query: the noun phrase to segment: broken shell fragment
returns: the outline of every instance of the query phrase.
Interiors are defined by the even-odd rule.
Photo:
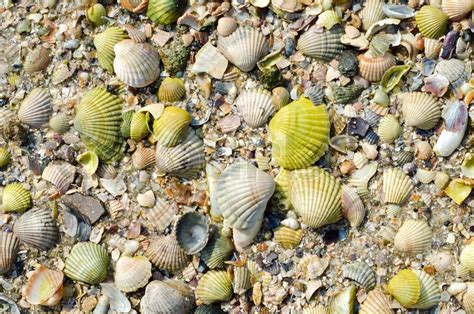
[[[196,73],[207,73],[214,78],[218,79],[222,79],[225,73],[228,66],[228,62],[226,58],[220,53],[218,49],[209,42],[198,51],[195,57],[196,60],[192,67],[192,71]]]
[[[445,191],[446,195],[450,197],[455,203],[459,205],[463,203],[466,198],[470,195],[472,190],[472,186],[469,184],[465,184],[467,183],[463,180],[458,178],[457,179],[453,179],[448,185],[444,191]]]
[[[5,148],[4,147],[0,147],[0,168],[2,168],[9,164],[11,160],[11,155],[9,151]]]
[[[140,13],[144,11],[147,8],[149,0],[120,0],[120,5],[124,8],[134,13]]]
[[[385,92],[389,92],[396,86],[397,86],[404,74],[408,72],[411,68],[410,65],[403,65],[399,66],[394,66],[389,69],[383,76],[380,83],[382,87]]]
[[[207,217],[204,216],[196,212],[189,212],[180,217],[176,224],[176,230],[175,230],[177,242],[186,253],[191,255],[199,253],[206,245],[208,241],[209,235],[209,223]]]
[[[63,282],[64,274],[60,271],[51,270],[42,265],[40,265],[31,275],[28,279],[28,281],[22,293],[23,297],[27,300],[27,302],[33,305],[40,305],[53,306],[59,303],[63,295]]]
[[[360,16],[362,21],[363,28],[364,30],[368,30],[373,24],[381,20],[385,17],[383,10],[383,2],[380,0],[367,0],[364,7],[360,12]]]
[[[77,156],[76,161],[82,165],[86,173],[91,176],[95,173],[99,165],[99,159],[97,155],[94,152],[88,151]]]

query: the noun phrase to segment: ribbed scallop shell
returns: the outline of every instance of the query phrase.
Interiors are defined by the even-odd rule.
[[[209,237],[209,221],[207,217],[196,212],[190,212],[186,213],[180,217],[176,223],[175,228],[175,232],[176,238],[178,243],[185,252],[191,255],[199,253],[206,245],[208,241]]]
[[[24,243],[44,251],[53,248],[59,240],[59,230],[51,215],[51,211],[46,209],[32,209],[21,216],[14,225],[13,231],[19,240]]]
[[[62,113],[59,113],[55,115],[49,120],[49,127],[55,132],[61,134],[63,134],[69,131],[70,127],[69,123],[70,119],[66,114]]]
[[[342,218],[341,185],[331,174],[317,167],[311,167],[311,168],[293,171],[290,183],[290,197],[291,203],[296,212],[301,216],[305,224],[313,228],[318,228],[322,226],[336,222]]]
[[[383,55],[379,57],[374,57],[368,52],[358,55],[360,74],[363,78],[372,82],[379,82],[382,78],[386,71],[395,65],[396,61],[393,55],[389,52],[387,52]]]
[[[304,94],[307,98],[309,98],[313,104],[318,105],[323,104],[324,102],[325,93],[323,88],[318,84],[309,87],[305,89]]]
[[[132,116],[132,118],[130,124],[130,138],[135,141],[139,141],[143,139],[149,135],[151,131],[149,125],[150,118],[150,114],[146,112],[135,112]]]
[[[339,15],[336,11],[332,10],[326,10],[319,15],[317,20],[316,23],[318,26],[323,27],[329,30],[335,25],[340,23],[341,19]]]
[[[153,208],[146,209],[144,213],[145,218],[156,228],[158,232],[163,232],[169,225],[172,222],[175,215],[178,211],[177,204],[174,202],[168,203],[161,198],[157,198],[155,204]]]
[[[184,140],[188,133],[189,126],[191,122],[191,115],[185,110],[181,108],[172,106],[166,107],[160,118],[154,121],[153,126],[153,138],[162,146],[169,147],[173,147],[179,144]]]
[[[421,291],[421,286],[417,276],[413,270],[405,269],[398,272],[389,282],[387,287],[387,291],[403,306],[407,308],[411,308],[419,300]]]
[[[217,47],[226,58],[230,62],[236,66],[241,70],[247,72],[253,69],[258,61],[268,51],[268,43],[266,37],[256,28],[240,26],[229,36],[219,36],[217,43]]]
[[[47,68],[51,61],[51,59],[49,56],[50,50],[44,47],[39,47],[31,51],[30,51],[26,57],[23,67],[25,72],[30,74],[32,73],[41,71]]]
[[[105,88],[97,87],[84,94],[79,105],[76,108],[76,115],[74,119],[74,127],[79,133],[82,141],[85,143],[89,150],[93,151],[98,155],[100,160],[106,162],[117,160],[121,156],[123,143],[121,135],[122,101],[119,97],[107,92]]]
[[[463,0],[443,0],[441,6],[443,12],[448,16],[451,21],[458,21],[462,20],[463,17],[473,10],[474,10],[474,4],[471,0],[471,2],[467,2]]]
[[[355,188],[350,187],[345,184],[342,188],[342,194],[341,198],[342,202],[342,213],[344,217],[348,220],[350,225],[354,228],[359,226],[363,221],[365,217],[366,210],[364,205]]]
[[[208,304],[225,301],[229,301],[232,297],[233,294],[232,281],[226,271],[221,271],[213,270],[206,273],[199,281],[195,291],[196,297],[198,300],[205,304]]]
[[[125,208],[123,204],[120,201],[116,200],[111,200],[109,203],[108,207],[107,209],[112,219],[114,220],[118,218],[122,215],[125,210]]]
[[[51,270],[42,265],[40,265],[32,274],[28,279],[28,281],[22,293],[23,297],[27,300],[27,302],[33,305],[40,305],[53,306],[59,303],[63,295],[63,282],[64,274],[60,271]]]
[[[11,183],[6,186],[3,190],[2,201],[2,208],[1,208],[3,212],[18,212],[22,213],[23,212],[30,207],[31,203],[30,192],[24,188],[20,183]]]
[[[146,252],[146,255],[150,260],[158,269],[167,271],[171,273],[174,273],[183,269],[188,264],[189,260],[188,256],[184,251],[179,245],[176,239],[175,235],[171,234],[170,235],[163,237],[156,238],[151,241],[149,246]]]
[[[70,164],[65,162],[52,162],[43,170],[42,177],[45,180],[53,184],[61,194],[65,194],[74,180],[76,168]]]
[[[398,120],[394,115],[390,114],[389,114],[385,116],[380,120],[378,130],[378,134],[381,140],[387,143],[393,143],[402,133],[403,129]]]
[[[136,87],[143,87],[151,84],[159,77],[160,71],[160,59],[157,49],[146,43],[136,43],[130,39],[126,39],[121,41],[114,46],[115,58],[113,64],[114,71],[119,79],[129,86]]]
[[[428,58],[433,59],[437,59],[439,55],[440,51],[442,47],[442,43],[437,39],[428,38],[424,38],[424,48],[425,56]]]
[[[445,77],[450,83],[454,88],[458,88],[464,83],[470,79],[471,75],[471,70],[470,66],[463,61],[453,58],[446,60],[442,59],[435,67],[435,73],[439,74]]]
[[[20,121],[35,129],[38,129],[48,122],[50,117],[52,113],[52,99],[49,92],[46,88],[34,88],[23,101],[18,112],[18,117]]]
[[[328,115],[324,105],[316,106],[309,100],[305,98],[302,98],[289,104],[280,110],[271,120],[269,124],[269,128],[272,142],[272,156],[277,162],[281,166],[287,169],[301,169],[309,166],[318,160],[324,153],[327,147],[328,138],[330,129],[330,124]]]
[[[179,78],[175,78],[167,77],[162,82],[159,88],[158,95],[159,101],[164,102],[175,102],[180,100],[186,95],[186,91],[183,80]]]
[[[367,297],[364,302],[360,305],[360,309],[359,314],[391,314],[393,313],[390,306],[390,298],[379,289],[374,289],[368,293]]]
[[[101,33],[97,34],[94,38],[93,43],[97,50],[97,56],[99,64],[101,67],[110,72],[113,72],[113,64],[115,56],[114,47],[117,43],[127,38],[126,33],[119,27],[114,26],[108,28]]]
[[[466,292],[462,295],[462,305],[466,313],[473,313],[474,311],[474,283],[470,282],[467,282],[467,288]]]
[[[124,8],[134,13],[140,13],[146,10],[149,1],[147,0],[120,0],[120,5]]]
[[[232,253],[233,249],[232,241],[227,237],[223,235],[217,230],[212,233],[210,238],[205,248],[201,252],[201,258],[206,264],[210,269],[221,268],[225,267],[225,261],[227,261]]]
[[[196,176],[199,171],[205,167],[204,145],[201,139],[190,130],[185,140],[180,144],[174,147],[165,147],[157,143],[156,148],[156,163],[159,170],[174,176],[188,178]]]
[[[66,276],[74,280],[90,284],[96,284],[106,280],[109,261],[109,257],[106,249],[99,245],[91,242],[83,242],[75,245],[66,259],[64,272]]]
[[[292,249],[298,246],[300,243],[303,237],[303,230],[300,229],[294,230],[290,228],[282,226],[278,228],[274,231],[274,235],[275,241],[279,243],[283,248],[288,249]]]
[[[11,155],[9,151],[5,148],[4,147],[0,147],[0,168],[4,167],[10,163],[11,159]]]
[[[10,271],[12,265],[15,263],[19,249],[20,242],[16,236],[12,233],[7,232],[3,231],[0,231],[0,275],[3,275]]]
[[[385,15],[382,9],[383,2],[380,0],[367,0],[364,7],[360,12],[359,16],[360,15],[362,22],[363,28],[364,30],[368,30],[373,24],[384,19]]]
[[[195,305],[194,293],[188,285],[176,279],[172,279],[170,280],[160,281],[156,280],[149,283],[145,289],[145,293],[140,303],[140,312],[143,314],[170,313],[190,313]]]
[[[125,138],[129,138],[130,136],[131,122],[133,117],[135,113],[136,112],[132,109],[133,110],[124,111],[122,114],[122,120],[120,128],[122,136]]]
[[[364,288],[367,291],[371,290],[375,287],[376,283],[376,279],[375,272],[364,262],[356,262],[351,264],[343,266],[343,277],[348,278],[354,281]]]
[[[233,268],[233,289],[234,293],[241,295],[245,294],[248,289],[252,288],[251,273],[249,269],[245,266],[236,266],[234,267]]]
[[[402,106],[402,110],[403,116],[407,125],[417,127],[421,129],[430,129],[436,126],[441,116],[441,111],[440,106],[436,98],[427,93],[417,92],[410,92],[405,95],[403,99]]]
[[[126,24],[122,25],[122,27],[127,33],[129,37],[137,43],[142,43],[146,41],[147,37],[145,33],[137,28],[129,24]]]
[[[340,40],[341,34],[339,30],[333,30],[329,31],[326,31],[320,34],[311,31],[307,31],[303,33],[300,37],[297,42],[297,49],[303,54],[310,57],[323,61],[329,61],[333,59],[342,53],[344,49],[344,47]]]
[[[440,290],[436,281],[434,277],[421,270],[414,270],[415,273],[420,283],[420,296],[416,304],[412,306],[412,308],[421,309],[429,309],[433,307],[439,303],[441,297]]]
[[[409,177],[398,168],[392,168],[384,171],[383,176],[383,198],[385,203],[389,203],[400,204],[407,200],[411,193],[413,189],[413,185]]]
[[[404,253],[414,255],[419,254],[428,253],[431,247],[432,235],[432,231],[428,224],[425,220],[406,220],[400,228],[397,233],[394,240],[395,248]]]
[[[167,25],[175,22],[180,16],[184,11],[187,5],[187,0],[149,0],[147,12],[147,16],[154,22],[160,24]]]
[[[356,188],[357,192],[361,197],[365,197],[369,195],[368,184],[371,178],[373,177],[377,170],[377,164],[373,162],[366,165],[360,169],[354,172],[348,181],[348,184]]]
[[[231,34],[236,30],[238,25],[237,24],[236,20],[232,17],[224,16],[226,17],[221,17],[218,21],[217,27],[216,29],[219,35],[223,36],[227,36]]]
[[[148,282],[152,275],[151,270],[152,266],[150,262],[146,257],[142,256],[128,257],[130,256],[123,256],[117,261],[114,278],[115,284],[121,291],[126,292],[133,292],[147,285]]]
[[[474,271],[474,242],[472,242],[465,246],[461,252],[460,257],[459,259],[462,266],[463,266],[470,271]]]
[[[444,35],[447,30],[448,20],[448,16],[442,11],[438,8],[434,6],[429,5],[425,5],[415,14],[416,23],[419,30],[424,37],[430,38],[437,39]]]
[[[330,313],[329,310],[322,305],[316,305],[318,306],[304,308],[302,313],[305,314],[328,314]]]
[[[270,92],[260,89],[256,89],[243,92],[239,95],[236,101],[236,105],[238,110],[242,116],[245,122],[252,128],[257,128],[263,126],[267,121],[275,112],[275,108],[273,104]]]
[[[134,168],[134,169],[141,170],[146,168],[154,164],[155,162],[155,150],[151,148],[140,147],[133,153],[132,158],[132,164]]]

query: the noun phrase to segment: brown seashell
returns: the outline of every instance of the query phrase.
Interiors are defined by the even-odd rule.
[[[167,271],[173,273],[181,270],[186,267],[189,262],[188,256],[185,252],[179,245],[176,238],[174,234],[170,234],[170,235],[163,237],[156,238],[151,241],[149,246],[146,252],[146,255],[150,260],[158,269]]]
[[[16,260],[17,254],[19,250],[20,240],[12,233],[7,232],[3,231],[0,231],[0,275],[3,275],[7,273]]]
[[[425,141],[420,141],[415,144],[415,156],[417,159],[424,160],[429,160],[431,157],[433,153],[433,150],[429,142]]]
[[[50,55],[50,50],[43,47],[39,47],[34,50],[29,52],[24,62],[23,67],[26,73],[32,73],[41,71],[45,69],[49,65],[51,61]]]
[[[129,24],[126,24],[122,26],[123,28],[127,33],[130,38],[131,39],[135,42],[137,43],[141,43],[145,42],[147,38],[144,32],[141,31],[133,26]]]
[[[44,251],[53,248],[59,240],[59,230],[53,219],[49,210],[43,209],[33,209],[23,214],[16,222],[14,226],[13,231],[20,241]]]
[[[120,5],[124,8],[134,13],[140,13],[145,11],[148,5],[148,0],[120,0]]]
[[[360,73],[363,78],[372,82],[379,82],[382,78],[386,71],[390,68],[395,65],[395,59],[393,55],[389,52],[387,52],[383,55],[379,57],[374,57],[368,52],[367,52],[358,56]]]

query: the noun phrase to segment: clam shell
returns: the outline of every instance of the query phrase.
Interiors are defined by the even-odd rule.
[[[49,120],[49,127],[55,132],[60,134],[64,134],[69,131],[70,127],[69,123],[70,119],[66,114],[62,113],[59,113],[55,115]]]
[[[11,159],[11,155],[9,151],[5,148],[4,147],[0,147],[0,168],[4,167],[10,163]]]
[[[161,146],[168,147],[173,147],[177,145],[183,141],[186,137],[188,133],[189,126],[191,122],[191,115],[185,110],[181,108],[171,106],[166,108],[160,118],[155,120],[153,124],[153,139],[157,141]]]
[[[351,264],[343,266],[343,277],[348,278],[354,281],[361,286],[367,291],[371,290],[375,287],[376,283],[376,279],[375,272],[364,262],[356,262]]]
[[[149,283],[145,289],[145,293],[140,303],[140,312],[144,314],[167,313],[188,313],[191,311],[195,304],[194,294],[188,285],[176,279],[169,280],[161,281],[156,280]]]
[[[200,214],[196,212],[189,212],[180,217],[181,218],[177,221],[175,230],[176,238],[178,243],[185,252],[191,255],[196,254],[202,250],[206,245],[208,241],[209,235],[209,222],[207,217]]]
[[[389,297],[385,294],[379,289],[374,289],[369,292],[364,302],[360,305],[360,309],[359,314],[391,314],[393,313],[390,306],[390,302]]]
[[[151,241],[147,250],[146,255],[150,260],[158,269],[167,271],[171,273],[175,273],[182,270],[188,265],[189,259],[186,253],[179,245],[176,239],[175,235],[171,234],[170,235],[163,237],[156,238]]]
[[[323,61],[329,61],[333,59],[339,55],[343,52],[344,48],[343,44],[341,42],[341,34],[339,30],[334,29],[330,31],[326,31],[320,34],[313,32],[309,30],[303,33],[300,37],[297,42],[297,48],[303,55]]]
[[[309,166],[318,160],[325,152],[327,145],[330,128],[330,124],[328,115],[324,106],[314,106],[312,102],[305,98],[300,98],[281,109],[270,121],[269,126],[272,142],[272,156],[280,166],[290,170],[304,168]]]
[[[374,57],[368,52],[367,52],[358,56],[359,62],[360,75],[365,79],[372,82],[379,82],[383,76],[391,67],[395,65],[395,59],[393,55],[389,52],[387,52],[383,55],[379,57]]]
[[[20,242],[16,236],[12,233],[7,232],[3,231],[0,231],[0,275],[4,275],[4,274],[8,273],[14,263],[15,263],[19,249]]]
[[[356,289],[354,285],[350,285],[337,294],[331,301],[329,308],[330,313],[354,313],[354,307],[356,296]]]
[[[150,114],[146,112],[135,112],[132,116],[132,118],[130,122],[130,138],[135,141],[139,141],[143,139],[149,135],[151,131],[149,125],[150,118]]]
[[[247,290],[248,290],[253,287],[252,286],[251,278],[251,274],[249,270],[246,266],[235,266],[233,269],[233,289],[234,293],[241,295],[245,294]]]
[[[199,50],[195,57],[197,59],[193,65],[192,70],[195,73],[207,73],[214,78],[218,79],[222,79],[227,68],[228,62],[226,58],[220,53],[218,49],[208,42]]]
[[[425,5],[415,14],[416,23],[419,30],[424,37],[430,38],[437,39],[444,35],[447,30],[448,20],[448,16],[442,11],[438,8],[434,6],[429,5]]]
[[[15,223],[13,230],[17,238],[24,243],[44,251],[53,248],[59,240],[59,230],[53,219],[49,210],[43,209],[32,209],[21,216]]]
[[[420,283],[420,296],[416,304],[412,306],[412,308],[421,309],[429,309],[433,307],[438,304],[441,298],[440,290],[436,281],[434,277],[429,275],[425,272],[421,270],[414,270],[415,273]]]
[[[232,34],[237,28],[237,24],[236,20],[232,17],[221,17],[218,21],[217,28],[216,28],[219,35],[224,36],[228,36]]]
[[[233,251],[233,247],[232,242],[229,238],[223,235],[217,230],[212,233],[206,246],[201,252],[201,258],[206,264],[210,269],[221,268],[225,267],[225,263],[231,255]]]
[[[398,120],[394,115],[390,114],[389,114],[385,116],[380,120],[378,130],[378,134],[381,140],[387,143],[392,143],[402,134],[403,130],[403,129]]]
[[[303,230],[300,229],[296,230],[287,227],[281,226],[274,231],[274,235],[275,241],[279,243],[283,248],[288,249],[293,249],[299,245],[303,237]]]
[[[127,33],[129,37],[137,43],[142,43],[146,41],[147,37],[145,33],[140,30],[129,24],[124,24],[126,25],[122,25],[122,27]],[[144,1],[148,2],[147,0]]]
[[[110,72],[113,72],[113,64],[115,56],[114,47],[117,43],[127,38],[126,33],[119,27],[114,26],[108,28],[104,31],[94,36],[93,43],[97,50],[97,56],[99,64],[102,68]]]
[[[90,22],[95,26],[99,26],[105,23],[105,18],[107,14],[105,7],[102,4],[98,3],[91,3],[91,5],[86,11],[86,16],[89,22]]]
[[[330,313],[328,309],[327,309],[322,305],[316,305],[318,306],[304,308],[303,310],[303,314],[328,314]]]
[[[363,29],[367,31],[373,24],[379,21],[384,19],[385,15],[382,9],[383,3],[381,0],[369,0],[365,2],[365,7],[361,10],[360,15],[362,22]]]
[[[154,22],[160,24],[167,25],[176,22],[182,13],[183,14],[185,9],[187,5],[187,1],[183,0],[149,0],[148,8],[146,13],[149,18]]]
[[[120,5],[124,8],[134,13],[140,13],[146,10],[149,1],[147,0],[120,0]]]
[[[429,58],[433,59],[437,59],[439,54],[442,47],[442,43],[437,39],[428,38],[424,38],[424,52],[426,57]]]
[[[336,11],[332,10],[326,10],[319,15],[317,20],[316,23],[318,26],[326,28],[328,30],[332,29],[332,27],[340,23],[341,23],[341,19],[339,15]]]
[[[99,245],[91,242],[83,242],[75,245],[72,249],[68,257],[66,258],[64,271],[65,275],[73,280],[91,284],[96,284],[102,282],[106,279],[109,262],[109,257],[106,249]]]
[[[459,259],[462,266],[463,266],[470,271],[474,271],[474,243],[469,243],[469,244],[465,246],[461,252]]]
[[[431,229],[428,224],[425,220],[406,220],[400,228],[397,233],[394,240],[395,248],[404,253],[411,254],[413,255],[427,253],[431,247],[432,233]]]
[[[323,104],[325,95],[323,88],[319,85],[317,84],[309,87],[305,89],[304,94],[306,97],[310,99],[313,104],[318,105]]]
[[[63,282],[64,274],[60,271],[51,270],[42,265],[40,265],[32,274],[28,279],[28,281],[22,293],[23,297],[27,300],[27,302],[33,305],[40,305],[53,306],[59,303],[63,295]]]
[[[65,162],[52,162],[43,170],[42,177],[45,180],[53,184],[61,194],[65,194],[74,180],[76,168],[70,164]],[[98,161],[97,164],[95,168],[98,166]]]
[[[130,39],[125,39],[114,45],[115,58],[113,64],[114,71],[118,78],[126,84],[133,87],[143,87],[151,84],[159,77],[160,71],[160,58],[157,50],[149,44],[145,43],[136,43]]]
[[[236,105],[238,110],[242,116],[245,122],[252,128],[257,128],[263,126],[267,121],[275,112],[275,107],[273,104],[271,95],[268,91],[260,89],[256,89],[243,92],[239,95],[236,101]]]
[[[471,1],[470,3],[462,0],[443,0],[441,6],[442,10],[448,17],[451,21],[458,21],[462,20],[463,17],[473,10],[474,10],[474,3]]]
[[[344,184],[342,187],[342,192],[341,196],[342,202],[342,213],[344,217],[348,220],[352,228],[358,227],[363,221],[365,217],[366,210],[364,205],[361,199],[357,193],[357,190]]]
[[[162,81],[158,91],[158,95],[159,101],[164,102],[175,102],[179,101],[186,95],[186,91],[183,80],[179,78],[175,78],[167,77]]]
[[[407,308],[411,308],[419,300],[421,292],[421,286],[416,273],[409,269],[405,269],[398,272],[389,282],[387,287],[387,291],[403,306]]]
[[[227,60],[236,66],[242,71],[247,72],[253,69],[258,61],[268,51],[268,43],[266,37],[256,28],[240,26],[229,36],[218,36],[217,47]]]
[[[132,164],[134,168],[134,169],[141,170],[146,168],[154,164],[156,160],[155,159],[155,150],[151,148],[146,148],[141,146],[133,153],[132,158]]]
[[[20,121],[35,129],[38,129],[48,122],[50,117],[52,113],[52,99],[49,92],[46,88],[34,88],[23,101],[18,112],[18,117]]]
[[[450,83],[454,88],[458,88],[464,83],[470,79],[471,73],[471,69],[469,65],[462,61],[457,59],[452,58],[447,60],[442,60],[436,65],[435,69],[435,73],[444,76]]]
[[[385,203],[402,204],[410,196],[413,189],[413,185],[409,177],[405,174],[398,168],[394,168],[384,171],[383,176],[383,198]]]
[[[362,197],[365,197],[369,195],[368,184],[371,178],[373,177],[377,170],[377,164],[373,162],[364,166],[353,173],[349,179],[348,182],[349,185],[354,187],[359,195]]]
[[[30,74],[32,73],[41,71],[47,68],[51,61],[50,54],[50,50],[44,47],[39,47],[34,50],[30,51],[26,57],[23,67],[25,72]]]
[[[115,284],[121,291],[126,292],[133,292],[147,285],[148,282],[152,275],[151,270],[152,266],[150,262],[146,257],[140,256],[131,257],[127,256],[123,256],[117,261],[116,268],[114,278]]]
[[[3,190],[2,201],[2,208],[1,208],[3,212],[18,212],[22,213],[30,207],[31,203],[30,192],[24,188],[20,183],[12,183],[5,186]]]
[[[232,297],[233,292],[232,285],[232,281],[226,271],[221,271],[213,270],[206,273],[199,281],[195,291],[196,298],[204,304],[208,304],[225,301],[229,301]]]

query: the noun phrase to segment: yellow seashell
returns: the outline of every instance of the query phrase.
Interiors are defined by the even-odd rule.
[[[460,257],[459,259],[462,266],[463,266],[470,271],[474,271],[474,242],[472,242],[465,246],[461,252]]]
[[[55,115],[49,120],[49,127],[55,132],[60,134],[64,134],[69,131],[70,127],[69,123],[70,119],[67,115],[62,113],[59,113]]]
[[[470,12],[474,9],[474,4],[472,1],[468,2],[461,0],[443,0],[441,4],[442,11],[448,16],[451,21],[459,21]]]
[[[97,155],[93,152],[92,151],[88,151],[77,156],[76,161],[81,164],[84,168],[85,172],[90,176],[92,176],[96,171],[99,165],[99,159]]]
[[[115,27],[110,27],[101,33],[97,34],[94,38],[93,43],[97,50],[97,56],[99,64],[102,68],[110,72],[113,72],[113,62],[115,57],[114,46],[119,42],[127,38],[126,34],[121,28],[114,26]]]
[[[96,284],[105,280],[107,276],[107,271],[109,263],[109,257],[105,248],[97,244],[90,242],[82,242],[75,245],[72,249],[68,257],[66,258],[64,272],[66,276],[74,280],[90,284]]]
[[[274,231],[274,235],[276,242],[278,242],[283,248],[288,249],[292,249],[298,246],[300,243],[303,237],[303,231],[300,229],[296,230],[286,227],[283,226],[278,228]]]
[[[393,313],[390,306],[390,301],[388,296],[379,289],[376,288],[368,293],[367,297],[364,302],[360,305],[360,309],[359,314],[391,314]]]
[[[135,141],[139,141],[143,139],[149,135],[151,131],[149,125],[150,118],[150,114],[146,112],[135,112],[132,116],[132,118],[130,124],[130,138]]]
[[[275,108],[272,102],[271,95],[267,90],[257,89],[242,92],[238,97],[236,101],[236,105],[238,110],[242,116],[245,122],[252,128],[257,128],[262,126],[266,123],[270,116],[274,115]]]
[[[463,159],[463,161],[461,167],[461,173],[465,176],[469,178],[474,178],[474,154],[468,153],[466,153]],[[0,160],[0,167],[1,167],[1,161]],[[0,158],[0,159],[1,160],[1,156]],[[1,147],[0,149],[1,151]]]
[[[65,194],[68,190],[74,179],[76,168],[70,164],[65,162],[52,162],[44,169],[42,174],[42,178],[53,184],[61,194]]]
[[[168,147],[173,147],[182,142],[188,133],[189,125],[191,121],[191,116],[186,110],[176,107],[171,106],[166,108],[160,118],[155,120],[153,124],[153,139],[158,142],[161,146]]]
[[[433,307],[439,303],[441,297],[440,290],[436,281],[434,277],[429,275],[425,272],[421,270],[414,270],[415,273],[420,283],[420,296],[416,304],[412,306],[412,308],[421,309],[429,309]]]
[[[228,259],[232,253],[233,249],[233,245],[231,240],[227,237],[223,235],[219,231],[215,230],[211,235],[209,240],[205,248],[201,252],[201,258],[206,264],[210,269],[221,268],[225,267],[225,263]]]
[[[403,129],[399,123],[397,118],[393,115],[389,114],[385,116],[380,120],[378,130],[378,134],[381,140],[388,143],[393,143],[402,133]]]
[[[4,147],[0,147],[0,168],[2,168],[6,166],[10,163],[11,159],[11,155],[9,151]]]
[[[316,23],[318,26],[326,28],[328,30],[333,29],[331,28],[338,24],[341,23],[341,19],[339,15],[336,11],[332,10],[328,10],[323,12],[318,16],[318,21],[317,19]]]
[[[245,294],[248,289],[252,288],[251,275],[250,270],[245,266],[236,266],[234,267],[233,268],[233,287],[234,293],[241,295]]]
[[[194,294],[189,285],[180,281],[175,279],[161,281],[155,280],[148,284],[145,290],[145,293],[140,303],[140,312],[143,314],[168,313],[188,313],[192,312],[195,305],[195,301]]]
[[[409,177],[398,168],[391,168],[393,169],[386,170],[383,174],[383,198],[385,203],[389,203],[400,204],[407,200],[410,196],[413,189],[413,185]]]
[[[31,203],[30,192],[24,188],[20,183],[11,183],[6,186],[3,190],[2,201],[2,208],[1,208],[3,212],[19,212],[21,213],[30,208]]]
[[[155,162],[155,153],[154,149],[150,148],[146,148],[142,146],[141,146],[137,148],[137,150],[133,153],[132,158],[132,164],[134,168],[134,169],[141,170],[146,168],[154,164]]]
[[[99,26],[105,23],[106,11],[105,7],[101,4],[100,3],[96,3],[90,7],[86,10],[86,16],[89,21],[95,26]]]
[[[341,32],[335,28],[334,30],[326,31],[322,33],[316,33],[310,30],[303,33],[300,37],[297,42],[297,48],[303,55],[323,61],[329,61],[333,59],[339,55],[343,52],[344,48],[343,44],[341,42]]]
[[[31,275],[28,279],[28,281],[22,293],[23,297],[27,300],[27,302],[33,305],[40,305],[53,306],[59,303],[63,295],[63,282],[64,274],[60,271],[51,270],[42,265],[40,265]]]
[[[425,220],[406,220],[400,228],[397,233],[394,241],[395,247],[399,250],[404,253],[416,255],[426,253],[430,250],[431,246],[432,236],[432,231],[428,224]]]
[[[363,29],[367,31],[373,24],[380,21],[384,19],[385,15],[382,9],[383,2],[380,0],[367,0],[364,7],[360,12],[360,16],[362,21]]]
[[[34,88],[23,101],[18,112],[18,117],[20,121],[35,129],[38,129],[48,122],[50,117],[52,113],[52,99],[49,92],[46,88]]]
[[[427,93],[417,92],[410,92],[405,95],[403,99],[402,106],[402,110],[403,116],[407,125],[415,127],[426,130],[430,129],[436,126],[441,116],[441,111],[440,106],[436,98]]]
[[[356,288],[354,285],[350,285],[337,294],[331,301],[329,308],[329,313],[354,313],[354,307],[356,296]]]
[[[405,269],[398,272],[389,282],[387,287],[387,291],[403,306],[407,308],[411,308],[420,299],[421,286],[417,276],[413,270]]]
[[[457,178],[458,179],[453,179],[444,190],[446,194],[447,195],[459,205],[464,202],[464,201],[471,193],[472,189],[472,185],[466,183],[464,180]]]
[[[186,91],[183,80],[179,78],[175,78],[167,77],[162,82],[159,88],[158,97],[159,101],[164,102],[175,102],[179,101],[186,95]]]
[[[150,262],[146,257],[142,256],[128,257],[130,256],[123,256],[117,261],[116,268],[114,278],[115,285],[123,292],[133,292],[147,285],[148,282],[152,275],[151,270],[152,266]]]
[[[206,273],[199,281],[195,291],[196,297],[198,300],[205,304],[209,304],[217,302],[228,301],[232,298],[233,291],[232,286],[232,281],[226,271],[217,271],[213,270]]]
[[[0,275],[3,275],[9,272],[12,266],[16,260],[17,256],[19,250],[20,242],[16,236],[12,233],[7,232],[3,231],[0,231]]]
[[[272,203],[277,206],[279,210],[285,211],[289,210],[291,206],[289,198],[289,188],[291,173],[291,171],[282,168],[278,174],[275,178],[275,182],[276,184],[275,188],[275,192],[272,198]]]
[[[370,54],[370,52],[367,52],[358,56],[359,62],[359,67],[360,73],[363,78],[372,82],[379,82],[387,70],[394,66],[396,62],[394,56],[389,52],[387,52],[383,55],[379,57],[375,57]]]
[[[176,238],[174,234],[170,234],[170,235],[163,237],[156,238],[151,241],[149,246],[146,252],[146,255],[150,260],[158,269],[165,270],[172,273],[178,272],[185,268],[189,262],[188,255],[184,251],[179,245]]]
[[[448,20],[448,16],[442,11],[438,8],[434,6],[430,5],[425,5],[415,14],[416,23],[418,28],[424,37],[430,38],[437,39],[444,35],[447,30]]]

